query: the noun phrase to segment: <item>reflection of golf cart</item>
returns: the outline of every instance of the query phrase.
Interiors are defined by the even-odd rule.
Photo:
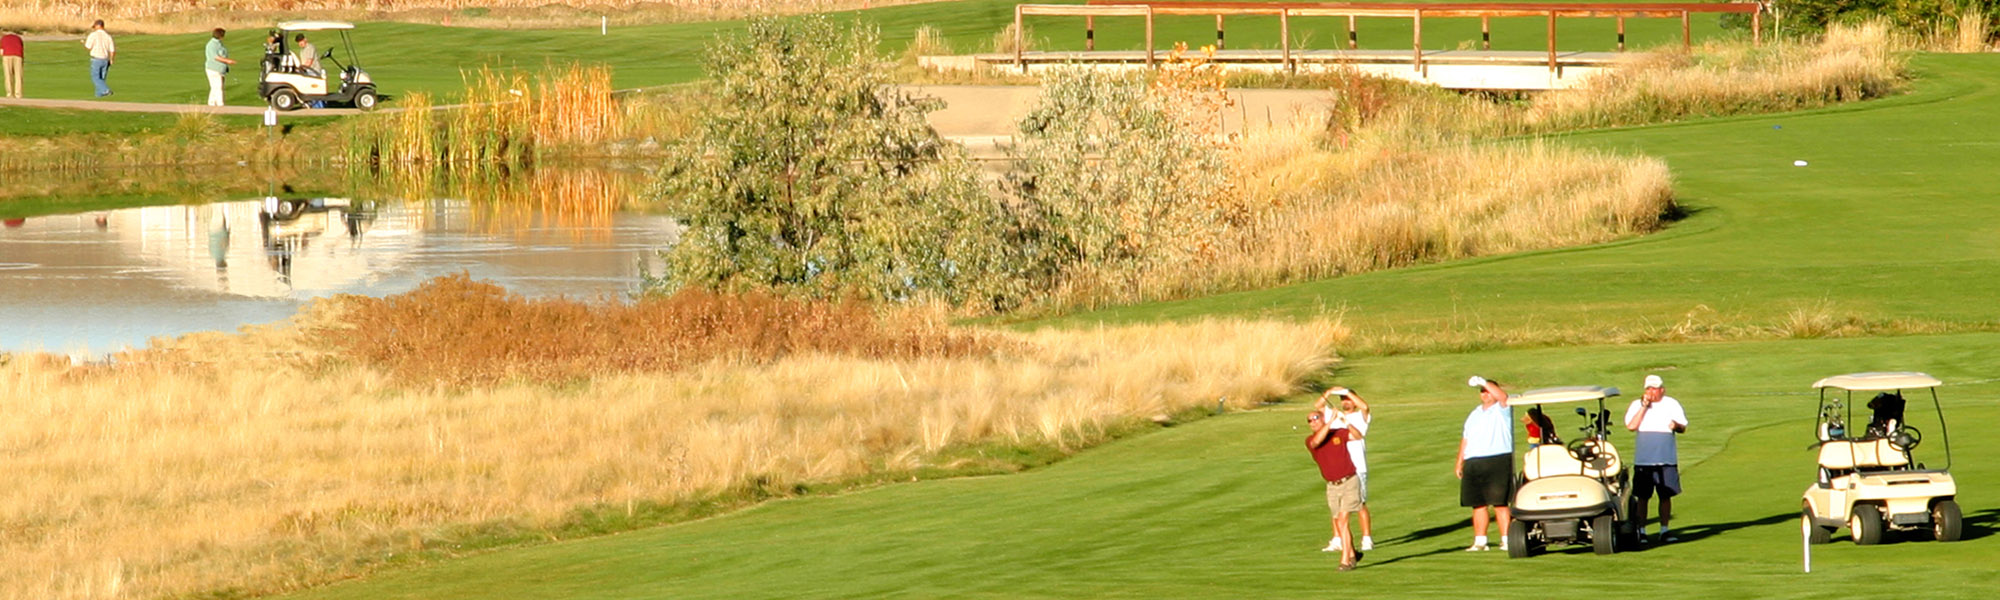
[[[1802,527],[1812,543],[1827,543],[1840,526],[1848,527],[1853,541],[1864,546],[1880,542],[1886,530],[1917,531],[1928,529],[1938,541],[1955,541],[1961,536],[1962,517],[1955,499],[1955,481],[1949,473],[1951,458],[1949,439],[1935,389],[1942,382],[1925,374],[1912,372],[1848,374],[1825,378],[1812,385],[1820,390],[1819,415],[1815,427],[1819,472],[1817,481],[1804,492]],[[1945,451],[1946,463],[1943,469],[1929,469],[1914,460],[1911,452],[1923,440],[1923,433],[1905,422],[1903,390],[1929,390]],[[1848,429],[1854,393],[1879,393],[1867,403],[1873,414],[1869,424],[1856,436]],[[1828,388],[1844,390],[1846,394],[1827,395]]]
[[[1511,558],[1527,557],[1551,543],[1591,544],[1598,555],[1616,552],[1618,538],[1626,535],[1630,525],[1624,516],[1629,499],[1628,474],[1614,446],[1609,442],[1610,418],[1603,399],[1619,395],[1617,388],[1592,387],[1552,388],[1533,390],[1508,399],[1508,406],[1540,406],[1557,404],[1596,402],[1596,412],[1580,406],[1575,412],[1587,420],[1581,435],[1566,445],[1542,444],[1528,451],[1511,505],[1513,522],[1509,525],[1507,545]]]
[[[259,88],[260,95],[272,106],[281,110],[295,110],[316,101],[346,104],[365,110],[374,109],[378,99],[375,87],[368,73],[360,68],[348,31],[355,27],[350,23],[331,21],[286,21],[278,24],[279,39],[278,54],[269,57]],[[336,70],[330,71],[322,66],[316,69],[305,69],[293,55],[292,38],[296,32],[338,31],[349,62],[343,66],[335,57],[335,48],[326,48],[319,59],[331,61]]]

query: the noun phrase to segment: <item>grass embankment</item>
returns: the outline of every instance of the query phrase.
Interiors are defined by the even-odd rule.
[[[598,534],[699,517],[766,499],[914,478],[1006,472],[1042,465],[1081,448],[1228,404],[1239,409],[1288,392],[1327,365],[1338,325],[1230,322],[1026,334],[961,331],[920,315],[885,316],[864,307],[693,294],[623,306],[522,300],[462,279],[446,279],[401,298],[330,300],[305,311],[293,325],[238,335],[200,334],[97,366],[70,368],[64,358],[29,355],[0,359],[0,409],[15,417],[0,425],[0,463],[11,483],[0,499],[0,547],[9,567],[0,573],[0,597],[70,598],[263,594],[364,574],[382,566],[455,556],[492,547]]]
[[[2000,388],[1990,380],[2000,335],[1975,334],[1604,347],[1615,331],[1681,323],[1742,325],[1746,336],[1768,335],[1800,303],[1829,302],[1833,313],[1963,324],[1989,319],[2000,255],[1983,197],[1964,192],[2000,184],[1978,155],[1953,150],[2000,137],[2000,124],[1981,117],[2000,94],[2000,60],[1926,55],[1914,63],[1920,77],[1909,96],[1793,114],[1730,118],[1576,135],[1584,145],[1661,155],[1675,168],[1693,215],[1665,233],[1636,241],[1394,270],[1270,290],[1093,312],[1059,322],[1065,326],[1255,314],[1301,316],[1344,307],[1357,342],[1396,331],[1430,355],[1349,359],[1335,381],[1370,392],[1378,413],[1369,448],[1378,547],[1354,574],[1333,574],[1334,559],[1316,551],[1326,540],[1324,504],[1309,460],[1299,448],[1299,411],[1275,410],[1208,420],[1114,444],[1025,475],[906,484],[839,497],[789,500],[697,523],[472,558],[301,594],[313,598],[423,597],[713,598],[754,596],[1153,597],[1305,596],[1336,587],[1362,595],[1543,597],[1551,587],[1587,594],[1628,594],[1640,589],[1688,596],[1809,598],[1837,589],[1852,593],[1968,597],[1982,594],[2000,529],[1995,442],[1966,424],[2000,419]],[[1583,383],[1632,387],[1648,371],[1662,374],[1695,423],[1681,444],[1688,493],[1675,502],[1680,544],[1607,558],[1576,550],[1522,561],[1460,551],[1469,533],[1450,472],[1451,442],[1472,400],[1460,385],[1474,372],[1524,387]],[[1813,575],[1799,575],[1798,496],[1811,479],[1809,382],[1832,373],[1884,369],[1925,370],[1955,384],[1943,390],[1970,534],[1960,543],[1911,542],[1867,549],[1840,542],[1815,549]],[[1936,466],[1943,437],[1927,437],[1921,460]],[[1561,342],[1587,347],[1452,352]]]

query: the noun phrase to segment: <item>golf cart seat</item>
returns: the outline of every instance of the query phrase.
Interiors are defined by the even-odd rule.
[[[1546,477],[1562,475],[1581,475],[1600,479],[1607,473],[1618,473],[1621,469],[1621,461],[1614,446],[1592,440],[1583,443],[1596,446],[1599,454],[1607,459],[1602,468],[1588,466],[1571,455],[1566,447],[1550,444],[1540,445],[1529,451],[1523,462],[1523,479],[1529,481]]]
[[[1859,441],[1839,440],[1826,442],[1820,446],[1818,461],[1821,467],[1832,473],[1838,474],[1857,469],[1865,470],[1901,467],[1910,464],[1909,455],[1891,446],[1888,439],[1875,439]]]

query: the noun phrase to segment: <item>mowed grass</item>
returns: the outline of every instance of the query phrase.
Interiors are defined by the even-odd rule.
[[[741,31],[741,20],[618,27],[601,36],[599,29],[496,30],[395,23],[364,23],[352,32],[360,61],[386,96],[384,106],[395,106],[395,96],[424,90],[443,100],[453,97],[464,88],[462,74],[486,66],[534,68],[569,62],[611,65],[615,86],[622,89],[664,85],[701,79],[703,50],[718,34]],[[201,57],[207,34],[117,35],[119,54],[109,78],[118,101],[200,104],[207,97]],[[832,13],[837,21],[870,23],[880,28],[886,53],[901,53],[920,26],[935,27],[955,52],[991,52],[994,36],[1014,22],[1012,0],[965,0]],[[95,95],[87,74],[88,58],[78,39],[29,42],[26,89],[35,98],[90,99]],[[255,88],[264,29],[232,30],[224,40],[239,64],[229,76],[227,102],[232,105],[261,105]],[[1615,46],[1615,25],[1611,19],[1568,19],[1561,21],[1559,37],[1563,50],[1608,50]],[[1212,17],[1160,17],[1154,46],[1168,50],[1179,40],[1195,47],[1214,42]],[[1082,18],[1034,17],[1027,23],[1039,49],[1083,49]],[[1276,18],[1242,17],[1227,21],[1229,48],[1276,48],[1279,40]],[[1493,24],[1495,49],[1542,49],[1546,23],[1538,19],[1496,19]],[[1429,19],[1423,26],[1426,49],[1454,49],[1479,39],[1477,19]],[[1292,22],[1295,47],[1333,48],[1346,43],[1345,19],[1301,18]],[[1358,30],[1363,48],[1410,48],[1410,18],[1361,19]],[[1143,19],[1102,17],[1096,26],[1099,49],[1143,48]],[[1679,42],[1679,19],[1635,19],[1628,21],[1628,42],[1634,49]],[[52,130],[39,124],[67,117],[45,115],[46,109],[0,108],[0,133],[46,135]],[[147,127],[148,117],[111,113],[76,121],[79,130],[131,130]],[[1712,15],[1693,19],[1696,39],[1727,34]],[[308,33],[322,50],[339,46],[339,32]],[[335,55],[343,63],[350,62],[344,50]]]
[[[1983,328],[2000,321],[1992,299],[2000,296],[2000,222],[1991,218],[2000,176],[1993,157],[2000,144],[2000,121],[1989,117],[2000,96],[2000,55],[1923,55],[1912,63],[1919,78],[1906,96],[1798,113],[1747,116],[1571,135],[1568,142],[1665,158],[1676,178],[1676,196],[1691,214],[1661,234],[1598,246],[1508,255],[1188,300],[1132,306],[1067,316],[1059,324],[1175,319],[1218,314],[1303,315],[1338,309],[1359,335],[1602,329],[1695,322],[1773,324],[1802,308],[1870,319],[1918,319]]]
[[[2000,467],[1992,461],[2000,442],[1978,430],[2000,416],[2000,384],[1990,381],[2000,334],[1954,336],[1530,350],[1365,360],[1350,364],[1335,380],[1368,392],[1378,412],[1369,443],[1376,549],[1353,574],[1335,574],[1336,557],[1318,551],[1328,537],[1322,487],[1301,443],[1301,403],[1214,418],[1106,446],[1042,470],[1016,475],[898,485],[844,496],[785,500],[719,519],[490,555],[314,591],[299,598],[779,598],[974,597],[1001,598],[1205,598],[1308,597],[1335,589],[1364,597],[1545,596],[1537,586],[1574,593],[1690,597],[1813,598],[1832,588],[1865,595],[1902,591],[1928,598],[1979,596],[1999,555]],[[1502,552],[1464,553],[1470,534],[1450,470],[1458,427],[1475,400],[1461,382],[1476,372],[1518,385],[1601,384],[1633,388],[1646,372],[1661,372],[1690,413],[1691,431],[1680,440],[1687,493],[1675,502],[1680,543],[1601,558],[1580,546],[1525,560],[1510,560]],[[1799,495],[1814,476],[1809,432],[1814,405],[1809,383],[1826,374],[1869,369],[1924,369],[1950,382],[1982,382],[1943,388],[1969,533],[1961,543],[1909,541],[1865,549],[1844,541],[1815,548],[1813,575],[1800,574]],[[1941,467],[1944,435],[1928,430],[1918,459]],[[1553,415],[1567,434],[1580,419],[1561,411]],[[1621,431],[1613,439],[1629,452],[1631,436]]]
[[[1739,597],[1818,597],[1830,590],[1961,598],[1981,594],[1999,551],[2000,491],[1991,457],[2000,450],[1981,427],[2000,418],[2000,384],[1993,381],[2000,334],[1538,349],[1366,358],[1347,363],[1333,380],[1371,393],[1379,412],[1370,458],[1379,542],[1359,573],[1336,575],[1333,559],[1316,551],[1326,536],[1320,486],[1299,441],[1297,405],[1212,419],[1109,445],[1044,470],[1013,476],[900,485],[845,496],[788,500],[714,520],[484,556],[313,591],[308,598],[619,597],[1296,597],[1347,589],[1363,595],[1543,597],[1547,592]],[[1689,318],[1774,319],[1807,302],[1877,317],[1990,322],[2000,268],[2000,227],[1985,217],[1996,176],[1986,152],[2000,125],[1985,117],[2000,83],[2000,60],[1986,56],[1927,56],[1916,63],[1924,78],[1908,97],[1805,113],[1723,119],[1573,136],[1577,142],[1662,156],[1672,164],[1693,215],[1664,234],[1635,241],[1391,271],[1275,289],[1083,314],[1058,323],[1171,319],[1218,314],[1303,314],[1342,308],[1360,336],[1374,328],[1446,332],[1471,328],[1612,327]],[[1457,428],[1472,402],[1463,377],[1481,373],[1517,387],[1597,383],[1633,389],[1648,371],[1663,374],[1696,423],[1682,442],[1689,493],[1676,503],[1681,544],[1605,558],[1573,551],[1522,561],[1458,552],[1469,536],[1449,469]],[[1799,573],[1798,496],[1812,479],[1810,382],[1841,371],[1925,370],[1957,384],[1944,389],[1970,539],[1954,544],[1914,542],[1865,549],[1841,542],[1815,550],[1815,574]],[[1920,460],[1939,462],[1944,436],[1933,435]]]

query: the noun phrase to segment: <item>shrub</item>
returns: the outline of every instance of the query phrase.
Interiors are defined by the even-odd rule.
[[[826,297],[854,294],[873,299],[906,300],[936,297],[954,303],[1010,305],[1019,291],[1008,284],[1005,232],[1009,215],[986,191],[960,148],[944,143],[923,119],[938,103],[891,90],[879,65],[876,33],[867,27],[839,31],[823,17],[753,21],[744,35],[721,38],[710,47],[707,60],[714,93],[695,134],[681,143],[664,169],[655,198],[688,229],[667,255],[667,271],[648,285],[653,289],[768,289]]]

